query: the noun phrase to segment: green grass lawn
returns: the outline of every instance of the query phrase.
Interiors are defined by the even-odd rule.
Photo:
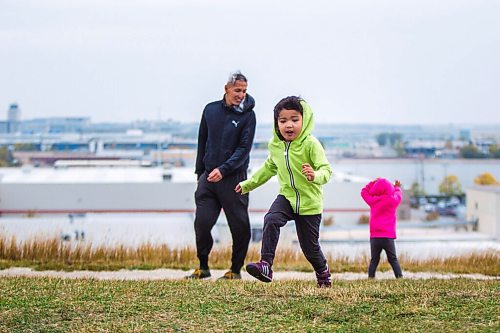
[[[482,281],[463,279],[441,280],[378,280],[334,281],[332,289],[317,289],[313,281],[278,281],[268,284],[251,281],[214,282],[210,281],[106,281],[39,278],[1,278],[0,283],[0,332],[324,332],[341,331],[382,332],[387,331],[410,332],[500,332],[500,284],[498,280]]]

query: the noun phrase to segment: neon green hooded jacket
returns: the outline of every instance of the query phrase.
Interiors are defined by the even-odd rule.
[[[279,130],[275,121],[273,137],[268,143],[269,155],[263,165],[247,180],[240,183],[243,193],[247,193],[267,182],[272,176],[277,175],[280,185],[280,194],[287,198],[296,214],[303,215],[310,215],[321,214],[323,209],[323,193],[322,186],[330,180],[332,174],[332,170],[326,156],[323,148],[319,141],[311,134],[314,126],[313,115],[311,108],[306,102],[300,101],[303,108],[303,124],[301,132],[295,140],[288,142],[281,140],[277,134]],[[303,163],[309,163],[315,171],[315,177],[313,181],[309,181],[301,172]]]

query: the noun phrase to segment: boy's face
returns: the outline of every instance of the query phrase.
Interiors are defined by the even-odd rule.
[[[285,140],[285,141],[290,142],[298,137],[302,129],[303,121],[303,117],[299,111],[295,110],[282,109],[279,114],[278,119],[278,126],[280,133]]]

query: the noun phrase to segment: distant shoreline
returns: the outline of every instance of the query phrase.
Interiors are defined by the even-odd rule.
[[[375,157],[371,158],[360,158],[351,157],[347,158],[335,158],[331,161],[339,162],[344,162],[355,161],[356,163],[363,162],[373,162],[382,164],[385,163],[392,163],[411,164],[422,163],[422,162],[430,164],[479,164],[477,163],[486,164],[500,164],[500,159],[462,159],[435,159],[425,158],[421,159],[417,158],[386,158],[388,157],[379,158]]]

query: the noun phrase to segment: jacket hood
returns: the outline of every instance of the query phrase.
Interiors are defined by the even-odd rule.
[[[313,113],[311,108],[308,103],[302,100],[300,102],[303,109],[302,118],[303,118],[303,122],[301,131],[298,137],[294,141],[301,142],[305,140],[312,132],[314,128],[314,124]],[[274,122],[273,141],[276,142],[280,142],[284,141],[279,133],[279,129],[276,121]]]
[[[243,112],[246,112],[252,110],[255,106],[255,101],[253,97],[249,94],[247,93],[243,102]],[[225,101],[225,93],[222,99],[223,105],[227,108],[233,111],[233,112],[237,112],[239,111],[235,111],[233,107],[232,106],[228,106]]]
[[[384,195],[392,195],[394,192],[394,187],[392,183],[388,180],[384,178],[378,178],[373,185],[370,190],[370,194],[379,196]]]

